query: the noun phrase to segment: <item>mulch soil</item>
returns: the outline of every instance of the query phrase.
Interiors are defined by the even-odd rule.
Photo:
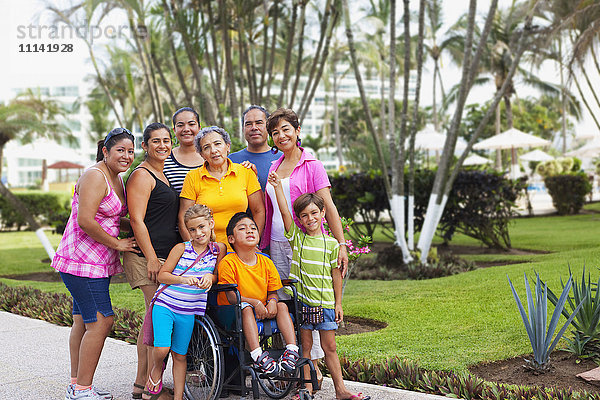
[[[600,393],[600,385],[589,383],[580,378],[576,377],[577,374],[590,370],[597,367],[596,363],[590,359],[578,360],[576,356],[566,351],[554,351],[551,355],[551,360],[552,369],[548,372],[537,375],[523,367],[526,363],[524,358],[530,356],[522,356],[494,362],[475,365],[468,369],[471,373],[488,381],[506,384],[534,386],[554,387],[562,389],[571,389],[575,391],[587,391],[593,393]]]

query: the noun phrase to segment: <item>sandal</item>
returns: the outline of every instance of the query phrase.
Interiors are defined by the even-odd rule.
[[[137,400],[142,399],[142,394],[145,388],[145,386],[138,384],[134,382],[133,387],[134,385],[134,388],[142,389],[142,392],[132,392],[132,399],[136,399]]]
[[[291,400],[305,400],[306,398],[307,397],[301,398],[299,393],[295,393],[290,399]],[[314,399],[314,395],[313,395],[306,393],[306,394],[308,397],[308,399]]]
[[[343,400],[370,400],[371,398],[371,396],[363,396],[362,393],[358,393],[358,394],[353,395],[345,399],[340,399]]]

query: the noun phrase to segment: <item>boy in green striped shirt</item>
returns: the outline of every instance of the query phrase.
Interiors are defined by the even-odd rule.
[[[268,182],[274,187],[278,205],[281,213],[287,238],[290,242],[293,252],[291,267],[289,278],[299,280],[298,294],[302,302],[303,320],[301,326],[301,340],[303,357],[310,358],[310,350],[312,346],[312,331],[318,329],[327,367],[331,374],[336,393],[336,399],[367,400],[371,396],[364,396],[360,393],[356,394],[347,390],[343,382],[339,358],[336,351],[335,332],[343,318],[342,301],[342,281],[341,271],[337,266],[339,244],[335,239],[325,234],[322,227],[322,221],[325,215],[324,199],[315,193],[307,193],[300,196],[294,201],[293,209],[296,216],[304,228],[305,232],[295,224],[286,199],[280,179],[275,171],[268,175]],[[309,376],[308,364],[305,368],[305,375]],[[312,392],[311,384],[307,384],[307,389]]]

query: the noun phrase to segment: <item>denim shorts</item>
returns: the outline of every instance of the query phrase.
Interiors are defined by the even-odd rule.
[[[339,325],[335,321],[335,310],[333,309],[323,308],[323,313],[324,321],[320,323],[316,324],[303,324],[299,327],[302,329],[309,330],[337,330]],[[302,306],[309,306],[303,303],[302,303]]]
[[[81,315],[85,323],[97,322],[97,312],[106,317],[114,315],[109,292],[110,277],[104,278],[88,278],[60,272],[60,275],[62,279],[73,298],[73,315]]]
[[[152,316],[154,340],[154,347],[170,347],[173,352],[182,355],[186,355],[193,331],[195,319],[195,315],[178,314],[163,306],[155,304],[152,310]]]

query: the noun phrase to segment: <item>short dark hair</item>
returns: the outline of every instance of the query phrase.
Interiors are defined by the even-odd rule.
[[[181,112],[188,111],[194,114],[195,118],[197,123],[200,124],[199,117],[199,115],[197,111],[190,107],[183,107],[179,109],[173,114],[172,119],[173,127],[175,126],[175,122],[177,115],[181,113]]]
[[[305,193],[300,196],[294,201],[293,206],[294,213],[298,219],[300,218],[300,214],[306,207],[312,203],[316,205],[320,209],[318,210],[323,210],[325,206],[324,203],[324,199],[316,193]]]
[[[165,124],[158,122],[155,122],[151,123],[147,126],[146,127],[143,132],[143,142],[147,145],[152,133],[153,132],[161,129],[165,129],[170,135],[170,131],[169,129]]]
[[[256,224],[255,220],[253,219],[252,215],[246,212],[238,212],[231,217],[226,228],[226,235],[229,236],[233,235],[234,230],[236,226],[239,222],[240,221],[245,218],[249,218],[252,222]]]
[[[246,212],[239,212],[235,214],[234,215],[229,221],[226,228],[226,232],[228,243],[229,241],[229,236],[232,236],[234,234],[234,230],[238,223],[242,220],[246,218],[250,219],[256,226],[256,223],[251,214],[250,214]],[[235,248],[234,244],[230,243],[229,243],[233,249],[235,252]]]
[[[126,138],[131,140],[134,144],[134,136],[130,131],[125,128],[114,128],[106,135],[105,139],[101,140],[97,142],[97,150],[96,161],[98,162],[104,160],[104,155],[102,150],[105,146],[108,151],[119,141]]]
[[[275,129],[282,119],[288,122],[296,129],[300,126],[297,114],[293,110],[285,108],[279,108],[269,116],[267,120],[267,131],[271,137],[272,135],[272,131]]]
[[[243,112],[242,119],[242,124],[246,123],[245,122],[245,117],[248,112],[254,109],[256,109],[264,113],[265,117],[265,119],[268,119],[270,115],[268,111],[263,107],[259,105],[251,105]]]

